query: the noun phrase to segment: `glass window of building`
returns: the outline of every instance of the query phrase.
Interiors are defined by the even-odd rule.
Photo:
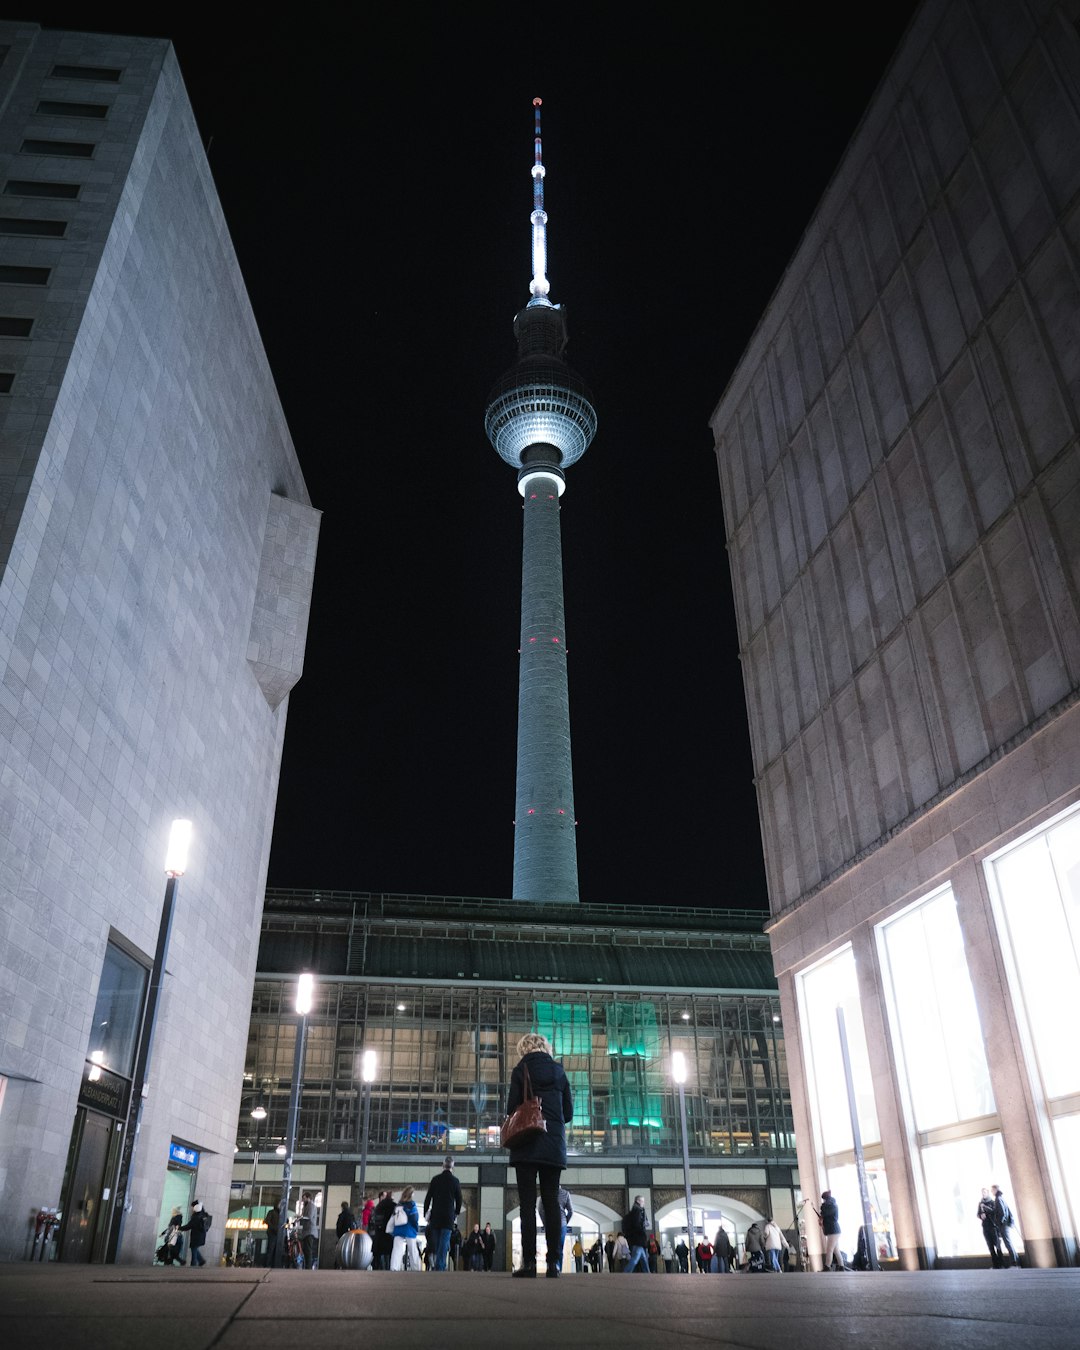
[[[974,1216],[983,1186],[1008,1184],[985,1048],[953,893],[947,885],[878,927],[878,936],[893,1048],[921,1158],[926,1187],[927,1217],[938,1257],[977,1255],[985,1250],[981,1229]]]
[[[1009,977],[1022,1029],[1029,1070],[1035,1092],[1042,1099],[1053,1138],[1047,1143],[1056,1153],[1062,1192],[1057,1198],[1063,1214],[1071,1211],[1072,1232],[1080,1235],[1080,1056],[1076,1051],[1073,1019],[1062,1011],[1080,1007],[1080,808],[1075,808],[984,862]]]
[[[880,1136],[871,1073],[860,1006],[854,952],[848,945],[799,976],[805,1046],[815,1120],[824,1157],[853,1150],[853,1140],[836,1009],[843,1008],[860,1132],[864,1147],[877,1142]]]
[[[132,1075],[142,1013],[147,974],[145,967],[110,941],[106,949],[87,1049],[87,1059],[94,1064],[128,1078]]]

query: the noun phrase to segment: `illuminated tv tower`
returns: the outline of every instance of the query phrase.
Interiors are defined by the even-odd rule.
[[[485,430],[499,456],[518,470],[518,490],[523,499],[523,550],[513,898],[536,901],[577,902],[579,898],[576,848],[559,512],[567,468],[582,456],[596,433],[596,415],[588,389],[562,358],[567,339],[566,312],[548,298],[546,222],[540,119],[541,99],[535,98],[534,135],[531,298],[513,321],[518,360],[494,386],[485,415]]]

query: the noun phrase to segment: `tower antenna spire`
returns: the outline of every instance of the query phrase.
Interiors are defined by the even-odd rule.
[[[533,276],[530,285],[531,305],[550,305],[548,298],[550,286],[547,276],[547,253],[546,226],[548,218],[544,206],[544,180],[546,171],[542,161],[541,112],[542,99],[536,96],[533,100],[534,114],[534,162],[531,172],[533,180],[533,209],[530,217],[532,228],[532,254]]]

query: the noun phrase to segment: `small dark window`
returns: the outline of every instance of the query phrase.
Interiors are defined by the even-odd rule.
[[[9,393],[12,388],[14,377],[13,372],[4,372],[0,371],[0,394]]]
[[[12,195],[56,199],[72,200],[78,197],[81,185],[37,180],[8,180],[3,189],[5,195]]]
[[[44,286],[48,283],[49,274],[51,269],[42,267],[6,265],[0,265],[0,283],[6,283]]]
[[[28,139],[23,141],[21,151],[26,153],[61,156],[75,158],[89,158],[93,155],[95,147],[92,143],[71,142],[52,140]]]
[[[43,220],[0,216],[0,234],[58,238],[63,238],[68,223],[61,220]]]
[[[28,318],[0,316],[0,337],[26,337],[30,336],[33,320]]]
[[[123,71],[117,68],[71,65],[54,65],[51,72],[52,76],[61,78],[101,82],[119,82]]]
[[[69,101],[47,100],[40,100],[37,106],[37,112],[43,114],[101,119],[106,118],[108,111],[108,105],[104,105]]]

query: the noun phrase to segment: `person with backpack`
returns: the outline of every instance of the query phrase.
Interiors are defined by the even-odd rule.
[[[195,1267],[205,1266],[206,1262],[201,1250],[206,1240],[206,1234],[212,1221],[212,1216],[207,1214],[200,1201],[195,1200],[192,1206],[191,1214],[187,1224],[182,1225],[180,1231],[190,1233],[189,1243],[190,1247],[190,1266]]]
[[[407,1250],[409,1259],[409,1270],[418,1273],[421,1269],[420,1253],[417,1240],[419,1235],[419,1214],[413,1198],[414,1188],[409,1184],[402,1191],[398,1202],[393,1211],[393,1240],[390,1267],[391,1271],[400,1271],[404,1269],[404,1258]]]
[[[1020,1265],[1008,1232],[1013,1223],[1013,1216],[1000,1187],[995,1184],[991,1187],[994,1203],[994,1222],[1001,1253],[1001,1262],[1003,1269]],[[1004,1256],[1008,1253],[1008,1261]]]
[[[183,1265],[183,1240],[181,1236],[182,1214],[181,1208],[177,1206],[173,1210],[166,1228],[160,1235],[163,1244],[158,1248],[156,1256],[164,1265],[169,1266],[176,1264]]]

